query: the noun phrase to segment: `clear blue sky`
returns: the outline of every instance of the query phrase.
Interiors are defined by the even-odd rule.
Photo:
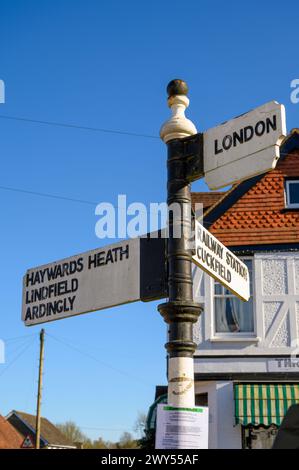
[[[290,81],[299,77],[298,56],[298,2],[253,1],[249,4],[232,1],[141,1],[51,0],[2,0],[0,8],[0,78],[6,83],[6,104],[0,104],[0,115],[59,122],[158,136],[159,127],[168,116],[165,88],[171,78],[183,78],[189,83],[191,104],[187,114],[201,131],[273,99],[286,104],[288,130],[299,125],[299,106],[290,102]],[[147,304],[138,303],[46,324],[46,336],[44,387],[42,414],[54,422],[75,420],[89,436],[116,439],[124,429],[131,431],[138,411],[146,411],[154,397],[155,384],[165,384],[165,351],[166,327],[156,310],[157,302]],[[0,186],[9,187],[97,202],[108,201],[115,202],[118,194],[127,194],[128,201],[157,202],[165,200],[166,150],[161,140],[50,126],[0,118]],[[48,198],[0,189],[1,232],[0,302],[1,310],[0,338],[7,339],[33,334],[34,343],[30,346],[32,337],[7,341],[6,364],[0,364],[0,413],[5,415],[13,408],[35,413],[39,327],[26,328],[21,321],[21,299],[22,277],[27,268],[46,263],[109,243],[95,238],[95,205]],[[198,181],[192,189],[204,190],[206,185]]]

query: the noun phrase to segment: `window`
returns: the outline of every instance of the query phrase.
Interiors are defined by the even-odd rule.
[[[287,180],[286,183],[286,204],[288,208],[299,208],[299,180]]]
[[[250,291],[251,295],[249,300],[245,302],[239,299],[218,282],[214,281],[214,307],[215,329],[215,333],[247,333],[251,334],[254,333],[253,297],[252,296],[252,266],[253,264],[251,259],[245,259],[244,262],[248,267],[250,279]]]

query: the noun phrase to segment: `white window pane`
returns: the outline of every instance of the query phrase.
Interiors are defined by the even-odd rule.
[[[218,283],[215,282],[215,286],[214,291],[215,295],[214,300],[215,324],[215,333],[254,333],[253,305],[253,300],[251,296],[248,302],[243,302]],[[249,269],[250,281],[251,286],[250,291],[252,295],[252,260],[243,260]]]
[[[253,316],[252,301],[252,297],[248,302],[244,302],[236,297],[220,297],[215,299],[215,308],[216,330],[217,333],[243,333],[247,332],[250,333],[254,332]]]

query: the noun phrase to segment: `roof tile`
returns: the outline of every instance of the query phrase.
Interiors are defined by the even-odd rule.
[[[47,441],[49,445],[66,446],[74,446],[74,444],[65,436],[60,431],[56,426],[47,419],[42,417],[41,420],[41,438],[46,441]],[[35,416],[21,411],[17,411],[13,410],[14,417],[20,419],[29,426],[28,429],[28,433],[26,430],[26,435],[31,433],[32,435],[31,429],[35,430],[36,420]],[[15,420],[8,418],[13,425],[15,422]],[[34,436],[35,438],[35,431]]]
[[[16,430],[4,417],[0,415],[0,449],[16,449],[21,448],[24,439]]]
[[[262,176],[256,183],[213,222],[209,229],[218,239],[228,246],[244,244],[252,245],[269,243],[273,244],[284,243],[299,243],[299,210],[290,210],[285,207],[284,185],[286,177],[299,177],[299,149],[280,159],[276,168]],[[237,185],[225,193],[218,193],[214,198],[214,205],[206,206],[206,212],[212,212],[216,206],[221,208],[221,203],[239,187]],[[192,201],[201,199],[211,204],[211,200],[202,193],[192,193]],[[205,193],[211,195],[216,193]]]

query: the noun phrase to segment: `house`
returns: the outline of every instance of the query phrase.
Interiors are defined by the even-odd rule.
[[[241,301],[197,267],[193,267],[194,291],[194,300],[202,304],[203,312],[194,328],[194,341],[198,344],[194,359],[196,404],[209,406],[209,448],[266,448],[271,446],[283,418],[290,405],[299,402],[299,129],[295,129],[285,139],[280,149],[280,157],[275,169],[237,184],[226,192],[210,193],[193,193],[193,203],[202,201],[204,213],[203,221],[206,228],[247,264],[250,274],[251,296],[248,302]]]
[[[62,449],[75,448],[77,447],[63,435],[58,428],[47,419],[42,417],[41,422],[40,448]],[[7,422],[11,425],[16,432],[22,436],[22,442],[29,436],[32,442],[35,443],[35,436],[36,416],[26,413],[20,411],[12,410],[6,418]]]
[[[0,414],[0,449],[17,449],[21,448],[24,439],[20,433],[2,416]]]

